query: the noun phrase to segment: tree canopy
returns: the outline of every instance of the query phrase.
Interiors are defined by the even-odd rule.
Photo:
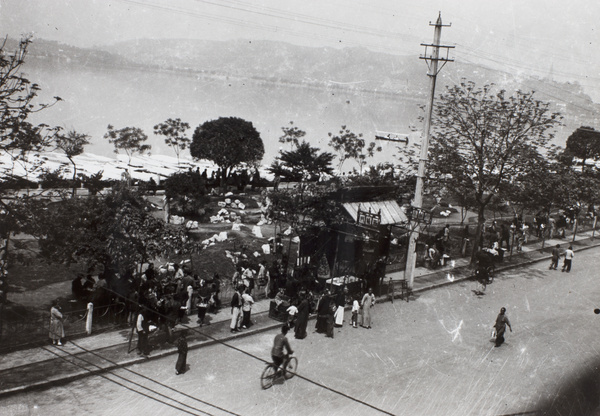
[[[566,144],[566,149],[569,154],[581,160],[582,169],[585,169],[587,160],[592,160],[595,164],[600,158],[600,132],[590,127],[582,126],[574,131],[568,138]]]
[[[195,129],[190,147],[190,155],[197,159],[204,159],[212,161],[221,169],[221,183],[224,184],[234,168],[244,163],[253,164],[261,161],[264,154],[264,145],[259,133],[254,127],[252,123],[236,117],[222,117],[215,120],[207,121]]]
[[[153,216],[146,201],[134,191],[124,186],[118,186],[105,196],[94,196],[78,199],[68,199],[49,204],[42,199],[28,205],[28,214],[37,219],[29,222],[27,232],[37,237],[42,256],[51,261],[69,264],[81,261],[90,268],[100,266],[122,273],[135,270],[137,266],[154,258],[159,255],[167,256],[193,250],[193,245],[188,240],[183,226],[172,226]]]
[[[169,200],[174,202],[174,209],[173,213],[180,215],[193,216],[197,215],[199,209],[205,206],[208,201],[208,197],[206,197],[206,181],[199,172],[190,170],[189,171],[179,172],[172,174],[164,181],[165,195]]]
[[[333,169],[331,164],[335,156],[328,152],[320,152],[320,148],[312,147],[307,141],[302,141],[295,150],[287,151],[281,151],[269,169],[272,174],[279,175],[286,180],[299,182],[306,181],[317,181],[322,174],[333,175]]]
[[[30,115],[53,105],[62,99],[56,96],[49,104],[34,104],[35,100],[41,88],[24,76],[22,69],[30,42],[30,38],[21,39],[16,51],[7,51],[6,38],[0,43],[0,152],[8,155],[11,159],[11,166],[2,166],[2,183],[7,179],[14,184],[19,183],[29,183],[28,174],[40,168],[41,161],[31,163],[28,159],[30,154],[44,149],[48,146],[60,128],[51,128],[43,123],[36,126],[27,121]],[[21,201],[18,197],[10,202],[0,198],[0,337],[2,332],[3,313],[8,285],[7,278],[9,243],[11,234],[22,230],[24,217],[20,209]],[[21,163],[25,171],[25,178],[16,176],[14,171],[15,163]]]
[[[290,121],[290,127],[282,127],[283,135],[279,137],[279,143],[290,144],[292,149],[297,148],[299,144],[301,139],[306,135],[306,132],[300,129],[294,125],[293,121]]]
[[[183,122],[179,118],[175,119],[168,118],[165,122],[154,125],[154,133],[157,135],[161,135],[165,137],[165,142],[168,146],[172,147],[176,154],[177,160],[179,161],[181,151],[186,149],[190,142],[190,139],[184,134],[190,127],[189,123]]]
[[[114,146],[114,153],[119,153],[120,150],[124,151],[128,158],[128,164],[131,164],[132,155],[148,153],[151,149],[151,145],[145,144],[145,143],[148,138],[141,128],[133,127],[127,127],[120,129],[114,129],[113,125],[108,125],[107,130],[108,130],[104,137],[106,139]]]
[[[349,129],[344,125],[342,125],[340,130],[336,136],[332,132],[328,133],[330,140],[328,144],[338,153],[338,170],[341,172],[344,162],[350,159],[355,160],[359,167],[359,173],[362,174],[362,170],[366,163],[366,157],[374,157],[374,153],[382,150],[381,146],[377,146],[375,142],[371,142],[367,145],[365,140],[362,137],[362,133],[356,134]]]
[[[77,174],[77,166],[73,158],[83,153],[85,145],[89,144],[89,136],[75,131],[76,130],[71,130],[66,134],[58,134],[56,138],[56,144],[57,148],[63,151],[73,166],[73,194],[74,196],[76,191],[75,189]]]
[[[510,188],[510,183],[525,171],[530,164],[533,156],[546,146],[553,136],[552,128],[560,124],[560,115],[549,110],[549,104],[536,99],[533,92],[516,91],[512,96],[490,84],[479,89],[473,82],[463,80],[460,84],[449,88],[441,95],[434,108],[433,115],[429,170],[431,180],[442,186],[447,192],[469,195],[478,213],[478,229],[473,256],[478,248],[481,228],[485,221],[484,211],[494,197],[502,197]]]

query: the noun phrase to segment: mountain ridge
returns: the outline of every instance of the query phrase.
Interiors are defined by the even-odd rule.
[[[122,68],[148,69],[194,73],[206,76],[226,77],[231,76],[270,82],[283,82],[307,85],[328,86],[335,85],[339,88],[422,96],[428,89],[427,68],[419,57],[408,55],[394,55],[371,51],[362,47],[331,48],[298,46],[283,42],[262,40],[256,41],[233,40],[217,41],[182,39],[139,39],[91,48],[81,48],[37,38],[30,46],[29,57],[48,65],[75,64],[99,67],[106,66]],[[471,79],[479,85],[494,83],[508,90],[524,89],[535,90],[553,101],[580,106],[597,106],[577,82],[560,82],[501,71],[478,64],[455,62],[445,66],[438,79],[442,86],[452,85],[461,78]]]

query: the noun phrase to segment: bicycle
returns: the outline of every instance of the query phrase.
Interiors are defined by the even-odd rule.
[[[261,375],[261,387],[265,390],[273,386],[274,383],[282,374],[285,380],[291,379],[295,375],[297,368],[298,362],[297,358],[290,355],[286,355],[280,368],[273,363],[268,363]]]
[[[493,283],[495,271],[495,267],[492,263],[492,265],[483,266],[479,266],[475,273],[473,277],[478,283],[481,287],[473,291],[479,295],[483,295],[487,287],[487,285]]]

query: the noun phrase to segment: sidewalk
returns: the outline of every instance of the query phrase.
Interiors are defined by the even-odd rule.
[[[68,341],[62,348],[50,345],[8,353],[0,357],[0,398],[13,394],[35,389],[51,387],[91,375],[174,354],[177,348],[166,341],[164,333],[155,333],[150,336],[150,342],[153,348],[149,358],[139,357],[136,352],[137,335],[133,334],[131,345],[129,341],[132,334],[132,329],[123,329]],[[260,299],[254,305],[252,312],[253,326],[238,333],[231,333],[229,328],[230,318],[230,309],[225,307],[215,314],[207,314],[208,325],[199,328],[194,314],[186,325],[177,325],[174,332],[188,328],[188,342],[191,350],[216,343],[247,336],[279,327],[282,323],[268,317],[271,299]],[[592,231],[579,233],[576,241],[571,243],[570,239],[553,239],[545,241],[545,248],[542,252],[540,242],[534,242],[523,247],[523,252],[518,254],[513,252],[512,259],[507,251],[503,262],[497,265],[496,270],[503,271],[544,260],[549,261],[551,248],[559,243],[563,249],[572,244],[575,252],[600,246],[600,238],[592,239]],[[412,293],[416,293],[469,279],[473,273],[469,266],[469,259],[463,258],[451,261],[445,266],[435,270],[420,267],[415,269],[415,279]],[[400,297],[400,283],[404,277],[402,271],[388,274],[394,283],[394,298]],[[383,290],[377,301],[390,301],[390,296]]]

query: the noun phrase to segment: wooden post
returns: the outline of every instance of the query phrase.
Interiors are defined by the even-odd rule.
[[[93,311],[93,303],[89,302],[87,306],[86,327],[86,331],[87,335],[91,335],[92,331]]]

